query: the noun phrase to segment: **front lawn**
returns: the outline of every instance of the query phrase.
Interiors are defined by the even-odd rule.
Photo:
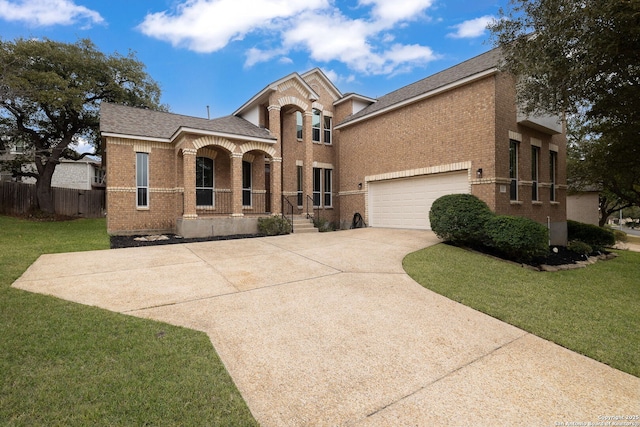
[[[640,333],[640,253],[622,251],[616,259],[599,262],[586,268],[552,273],[536,272],[483,255],[445,244],[440,244],[408,255],[403,262],[404,268],[411,277],[426,288],[572,350],[636,376],[640,376]]]
[[[213,348],[206,334],[162,323],[136,318],[15,289],[9,287],[40,254],[60,252],[109,249],[109,242],[104,219],[61,222],[34,222],[0,216],[0,421],[6,426],[169,425],[193,426],[210,425],[257,425]]]

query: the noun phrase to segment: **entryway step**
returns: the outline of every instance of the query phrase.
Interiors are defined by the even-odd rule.
[[[306,216],[294,216],[293,221],[293,229],[294,233],[311,233],[318,232],[318,229],[314,227],[313,220],[311,219],[307,219]]]

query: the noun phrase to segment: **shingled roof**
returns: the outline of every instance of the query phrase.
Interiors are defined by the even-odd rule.
[[[502,58],[500,49],[496,48],[428,77],[399,89],[381,97],[374,103],[360,111],[348,117],[338,125],[341,126],[356,120],[390,108],[397,104],[401,104],[443,87],[475,75],[498,67]]]
[[[210,120],[206,119],[119,105],[103,102],[100,109],[100,133],[108,133],[170,140],[179,129],[183,128],[234,135],[245,137],[276,140],[274,136],[270,134],[268,130],[256,126],[244,119],[236,116],[228,116]]]

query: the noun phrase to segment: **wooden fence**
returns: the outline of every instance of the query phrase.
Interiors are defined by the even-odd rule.
[[[89,218],[96,218],[103,217],[105,212],[105,190],[83,190],[53,187],[54,208],[57,215],[73,216]],[[34,184],[29,184],[10,182],[0,182],[0,213],[17,215],[24,214],[37,206],[36,192],[36,188]]]

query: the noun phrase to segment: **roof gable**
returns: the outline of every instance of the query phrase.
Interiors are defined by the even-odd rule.
[[[321,69],[316,67],[316,68],[302,74],[301,76],[306,82],[310,82],[313,80],[317,80],[322,86],[332,97],[334,102],[340,99],[343,95],[339,90],[331,81],[322,71]]]
[[[260,104],[267,101],[271,93],[278,90],[282,90],[282,87],[295,86],[300,91],[306,91],[305,98],[312,100],[316,100],[320,97],[303,78],[296,72],[295,72],[269,84],[238,109],[231,114],[234,116],[240,116]]]

